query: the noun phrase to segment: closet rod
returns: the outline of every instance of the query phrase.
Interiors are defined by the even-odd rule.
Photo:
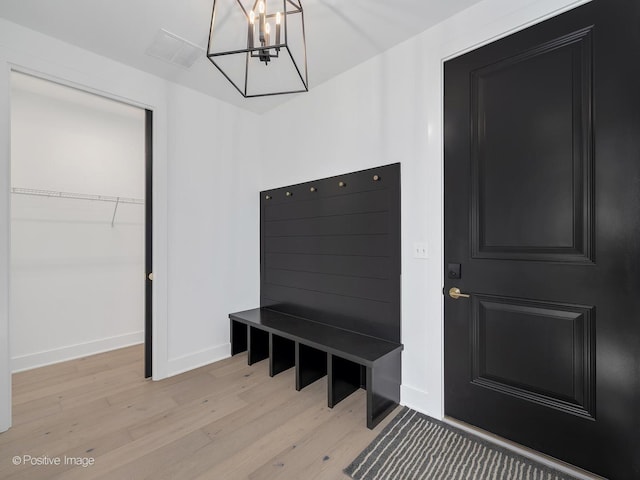
[[[44,190],[21,188],[14,187],[10,191],[15,194],[38,196],[86,200],[93,201],[99,201],[116,203],[139,204],[145,204],[143,199],[130,198],[113,196],[97,195],[64,192]]]

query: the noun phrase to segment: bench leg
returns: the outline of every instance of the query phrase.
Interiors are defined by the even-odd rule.
[[[248,338],[247,325],[230,319],[231,324],[230,326],[231,354],[232,356],[242,352],[247,351],[248,342]]]
[[[367,428],[372,429],[381,421],[399,404],[400,398],[401,370],[401,352],[398,350],[384,357],[376,362],[374,367],[367,367],[367,379],[366,383],[367,393]]]
[[[332,408],[344,399],[360,388],[362,383],[361,374],[361,366],[358,364],[333,355],[328,355],[328,407]]]
[[[299,391],[327,374],[327,353],[296,342],[295,347],[296,379],[296,390]]]
[[[295,342],[271,333],[270,336],[269,346],[270,352],[269,375],[272,377],[282,372],[287,370],[295,365]]]

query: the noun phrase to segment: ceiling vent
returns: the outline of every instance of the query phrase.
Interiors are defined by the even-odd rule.
[[[200,58],[204,58],[206,50],[198,45],[165,30],[161,28],[156,35],[153,42],[147,49],[145,53],[150,56],[154,57],[186,69],[191,68],[194,63]]]

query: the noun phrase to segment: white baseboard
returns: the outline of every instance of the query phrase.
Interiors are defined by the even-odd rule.
[[[172,359],[169,359],[168,364],[168,377],[172,376],[210,364],[229,357],[231,350],[231,343],[226,343],[224,344]]]
[[[91,355],[139,344],[144,342],[144,331],[140,331],[131,333],[63,347],[46,351],[34,353],[17,357],[11,358],[12,373],[15,373]]]

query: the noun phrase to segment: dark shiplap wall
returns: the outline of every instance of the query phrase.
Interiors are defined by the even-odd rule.
[[[395,342],[400,342],[400,163],[377,168],[261,192],[261,306]],[[343,182],[347,185],[341,188],[338,182]],[[372,180],[375,175],[381,178],[377,181]]]

